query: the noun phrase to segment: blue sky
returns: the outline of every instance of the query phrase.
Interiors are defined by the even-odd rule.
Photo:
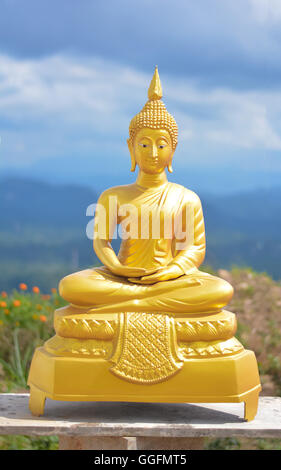
[[[164,94],[163,99],[170,113],[174,115],[179,127],[179,144],[174,159],[172,180],[201,191],[223,192],[245,190],[262,186],[280,185],[281,162],[281,0],[149,0],[132,1],[122,0],[47,0],[2,0],[0,22],[0,169],[2,173],[44,178],[48,180],[89,184],[100,190],[112,184],[126,184],[136,177],[130,173],[130,160],[126,145],[129,121],[144,106],[154,66],[158,65]]]

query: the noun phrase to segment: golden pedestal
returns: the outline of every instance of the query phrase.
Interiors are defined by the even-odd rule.
[[[28,382],[30,389],[30,407],[32,414],[39,416],[44,412],[45,399],[69,401],[111,401],[179,403],[238,402],[245,402],[245,420],[252,420],[256,415],[260,385],[256,359],[253,352],[245,350],[241,344],[233,337],[236,327],[235,315],[224,310],[215,314],[174,317],[170,315],[138,313],[122,314],[83,314],[77,309],[69,306],[55,311],[55,327],[57,335],[46,342],[44,346],[36,349],[32,362]]]

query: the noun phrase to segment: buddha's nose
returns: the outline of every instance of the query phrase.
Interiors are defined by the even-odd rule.
[[[152,147],[152,151],[151,153],[152,157],[158,157],[158,149],[156,145],[153,145]]]

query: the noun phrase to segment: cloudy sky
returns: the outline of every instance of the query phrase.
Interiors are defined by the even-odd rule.
[[[136,177],[129,172],[130,164],[126,143],[129,121],[147,101],[147,91],[156,63],[159,69],[164,94],[163,99],[169,112],[175,116],[179,127],[179,144],[174,159],[174,172],[171,179],[194,189],[216,192],[248,190],[252,188],[279,185],[281,174],[281,0],[119,0],[1,0],[0,33],[0,170],[2,175],[13,174],[57,181],[89,184],[99,190],[113,184],[126,184]]]

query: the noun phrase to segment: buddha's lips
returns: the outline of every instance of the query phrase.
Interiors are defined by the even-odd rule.
[[[147,163],[156,164],[159,162],[158,158],[156,159],[146,159],[146,161]]]

